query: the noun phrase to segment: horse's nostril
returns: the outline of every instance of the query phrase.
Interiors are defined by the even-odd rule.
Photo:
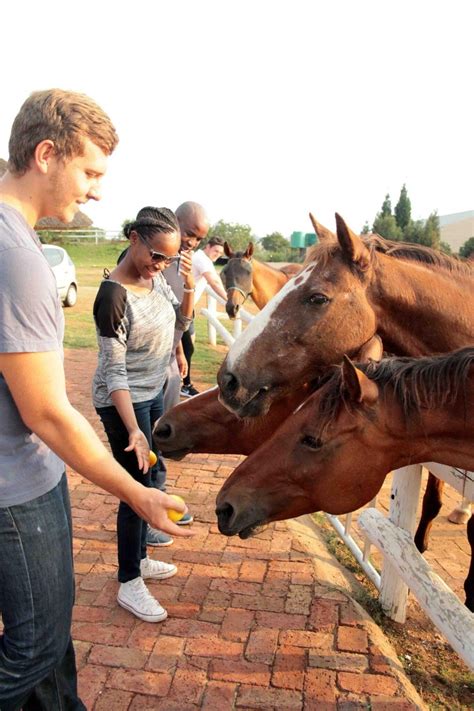
[[[269,387],[267,386],[262,386],[258,391],[257,396],[259,396],[263,395],[269,391]]]
[[[229,503],[226,502],[216,508],[216,513],[220,530],[225,529],[228,525],[234,513],[233,506]]]
[[[168,439],[171,435],[172,434],[172,430],[170,425],[166,423],[164,423],[155,429],[154,434],[157,437],[162,440],[164,439]]]
[[[223,378],[223,382],[226,388],[231,392],[233,392],[237,390],[239,385],[238,380],[232,373],[228,371],[224,374]]]
[[[236,314],[239,310],[240,306],[241,305],[237,304],[235,306],[235,312]]]

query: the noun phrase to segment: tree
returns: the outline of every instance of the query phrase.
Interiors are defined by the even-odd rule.
[[[472,236],[462,245],[459,251],[459,255],[462,257],[467,259],[474,255],[474,236]]]
[[[249,242],[255,241],[255,238],[252,233],[251,226],[237,223],[227,223],[222,220],[220,220],[209,228],[208,239],[215,236],[219,236],[229,243],[234,251],[241,251],[245,250]]]
[[[432,212],[426,221],[420,220],[415,222],[411,221],[405,232],[405,240],[408,242],[416,243],[436,249],[440,249],[440,237],[439,218],[436,211]]]
[[[423,238],[422,244],[435,249],[439,249],[440,243],[440,234],[439,219],[438,215],[436,211],[433,211],[429,216],[424,225]]]
[[[407,242],[414,243],[423,244],[424,220],[419,220],[415,221],[411,220],[404,233],[404,240]]]
[[[452,251],[451,247],[448,243],[444,241],[440,241],[439,250],[449,255],[452,255]]]
[[[264,249],[269,252],[276,252],[285,250],[291,247],[290,246],[289,242],[280,232],[275,232],[265,236],[261,240],[261,244]]]
[[[380,215],[383,217],[386,217],[392,215],[392,211],[391,202],[389,194],[386,194],[385,199],[383,203]]]
[[[366,221],[362,229],[361,234],[368,234],[371,232],[369,224],[367,220]]]
[[[396,241],[400,241],[404,238],[401,230],[396,223],[395,217],[391,214],[383,214],[382,212],[377,215],[373,225],[373,232],[380,235],[385,238]]]
[[[395,216],[397,224],[404,233],[411,221],[411,203],[408,197],[407,192],[406,185],[404,184],[401,190],[399,200],[395,208]]]

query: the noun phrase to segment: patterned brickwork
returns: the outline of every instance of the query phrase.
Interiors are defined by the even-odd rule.
[[[381,648],[373,626],[346,593],[329,587],[320,568],[316,571],[313,557],[285,522],[270,526],[257,537],[244,541],[219,535],[214,516],[215,494],[239,458],[194,454],[181,463],[169,463],[168,488],[184,497],[195,517],[194,538],[177,540],[170,548],[151,550],[151,556],[177,564],[179,573],[171,579],[150,584],[150,589],[167,609],[170,617],[160,625],[143,623],[117,605],[115,521],[117,500],[69,471],[75,535],[74,542],[77,594],[73,626],[82,698],[90,711],[126,711],[207,709],[213,711],[236,709],[342,710],[346,709],[391,708],[406,711],[423,708],[402,674],[395,658]],[[90,403],[88,386],[95,362],[93,354],[70,351],[65,355],[70,398],[104,438]]]

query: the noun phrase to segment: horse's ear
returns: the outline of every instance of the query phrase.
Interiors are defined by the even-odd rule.
[[[373,405],[378,400],[379,392],[378,386],[353,364],[353,363],[345,354],[342,366],[343,384],[344,389],[349,395],[351,401],[356,404],[360,404],[364,403],[368,405]]]
[[[360,237],[352,232],[340,215],[336,212],[337,238],[344,256],[352,263],[357,263],[360,268],[365,271],[370,267],[370,253]]]
[[[383,344],[381,339],[376,333],[366,344],[365,343],[353,358],[358,362],[366,362],[370,360],[376,361],[380,361],[382,359],[383,351]]]
[[[234,254],[231,247],[227,241],[225,241],[224,244],[224,251],[226,255],[229,259],[233,258]]]
[[[312,213],[310,211],[309,216],[312,224],[316,234],[320,242],[332,241],[336,241],[336,235],[331,231],[327,228],[318,222]]]
[[[252,256],[254,252],[254,246],[253,242],[249,242],[249,243],[243,255],[243,258],[250,259]]]

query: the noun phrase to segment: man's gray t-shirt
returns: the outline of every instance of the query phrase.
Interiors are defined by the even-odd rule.
[[[18,211],[6,204],[0,203],[0,353],[62,352],[64,321],[54,276],[42,252],[42,248],[37,236]],[[48,492],[57,485],[65,469],[64,464],[23,422],[4,378],[0,372],[0,508],[28,502]]]

